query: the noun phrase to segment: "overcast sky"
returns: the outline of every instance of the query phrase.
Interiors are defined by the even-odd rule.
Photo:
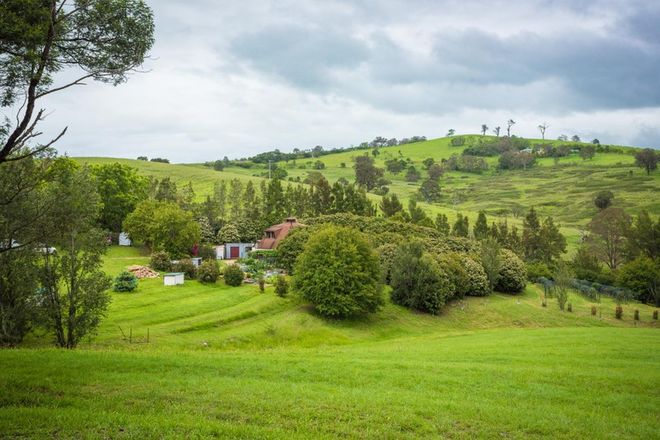
[[[67,124],[70,129],[57,148],[73,156],[166,157],[178,163],[242,157],[277,147],[285,151],[319,145],[330,147],[350,146],[380,135],[399,138],[422,134],[430,138],[444,136],[450,127],[461,133],[478,133],[482,122],[493,128],[511,118],[517,121],[513,133],[527,137],[538,136],[537,124],[548,122],[547,137],[577,134],[589,141],[595,137],[606,143],[660,147],[660,0],[399,1],[275,1],[149,0],[156,18],[156,43],[145,66],[149,73],[137,74],[120,87],[92,83],[51,97],[43,103],[51,113],[44,125],[50,132]]]

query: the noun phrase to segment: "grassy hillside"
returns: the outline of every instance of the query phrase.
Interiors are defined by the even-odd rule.
[[[660,173],[656,172],[649,176],[634,164],[633,149],[620,147],[624,153],[598,153],[592,160],[583,161],[576,153],[562,159],[556,165],[552,158],[540,158],[537,166],[529,170],[503,171],[496,170],[497,157],[487,158],[491,168],[482,174],[450,172],[441,178],[443,198],[439,203],[421,205],[433,216],[440,211],[447,214],[452,222],[458,212],[468,215],[473,225],[479,210],[485,210],[492,220],[507,219],[510,223],[521,224],[519,215],[533,206],[543,215],[552,215],[558,220],[572,247],[578,242],[581,232],[596,211],[593,201],[594,194],[601,190],[611,190],[615,195],[614,204],[634,215],[644,208],[654,215],[660,215],[660,199],[656,196],[660,190]],[[158,177],[168,176],[180,184],[191,182],[199,198],[210,192],[215,181],[223,179],[260,180],[264,169],[231,167],[219,172],[200,165],[173,165],[122,159],[118,161],[137,167],[142,174]],[[429,157],[439,161],[461,151],[466,147],[451,147],[451,138],[441,138],[424,142],[381,148],[375,163],[382,168],[387,159],[403,156],[411,159],[418,169],[422,171],[422,161]],[[327,167],[321,172],[332,182],[342,177],[353,181],[352,158],[371,150],[362,150],[328,155],[319,158]],[[387,172],[385,177],[391,180],[390,190],[405,201],[416,193],[422,181],[413,184],[405,181],[403,173],[396,175]],[[304,177],[311,169],[312,160],[300,160],[279,166],[286,167],[290,177]],[[81,162],[102,163],[117,161],[109,158],[78,158]],[[376,201],[380,198],[372,195],[372,199]],[[543,141],[548,144],[559,141]]]
[[[49,344],[48,336],[32,335],[26,349],[0,351],[0,437],[112,438],[215,437],[248,438],[424,438],[653,438],[660,428],[656,415],[660,409],[660,356],[655,348],[660,341],[651,308],[637,304],[626,305],[623,321],[613,319],[614,304],[608,299],[597,305],[603,316],[590,316],[590,302],[574,293],[569,297],[575,312],[560,312],[553,300],[546,309],[540,306],[539,289],[532,285],[520,296],[496,295],[453,303],[439,316],[417,314],[389,303],[370,319],[331,322],[317,317],[296,297],[277,298],[269,287],[262,295],[255,286],[228,287],[187,281],[183,287],[163,287],[162,279],[142,280],[136,294],[113,293],[112,305],[97,337],[74,352],[37,347]],[[143,263],[147,257],[140,249],[112,247],[105,261],[105,271],[114,275],[128,264]],[[639,308],[642,322],[632,321],[632,309]],[[123,338],[120,327],[127,337],[132,328],[132,344]]]

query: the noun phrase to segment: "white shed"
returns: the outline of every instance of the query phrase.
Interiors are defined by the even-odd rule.
[[[184,283],[184,273],[182,272],[178,272],[174,273],[168,273],[164,274],[164,285],[166,286],[179,285],[183,285]]]
[[[224,259],[225,251],[225,246],[223,245],[218,245],[216,246],[215,247],[216,259],[219,260],[220,260]]]
[[[132,242],[127,232],[121,232],[118,238],[118,242],[119,246],[132,246]]]

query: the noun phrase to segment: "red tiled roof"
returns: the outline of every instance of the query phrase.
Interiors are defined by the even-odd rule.
[[[257,242],[256,249],[275,249],[279,243],[286,237],[291,229],[302,225],[294,218],[289,218],[284,222],[270,227],[266,230],[263,238]]]

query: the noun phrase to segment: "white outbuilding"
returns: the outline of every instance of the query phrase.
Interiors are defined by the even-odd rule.
[[[172,273],[168,273],[164,274],[164,285],[166,286],[179,285],[183,285],[184,283],[184,273],[182,272],[174,272]]]

